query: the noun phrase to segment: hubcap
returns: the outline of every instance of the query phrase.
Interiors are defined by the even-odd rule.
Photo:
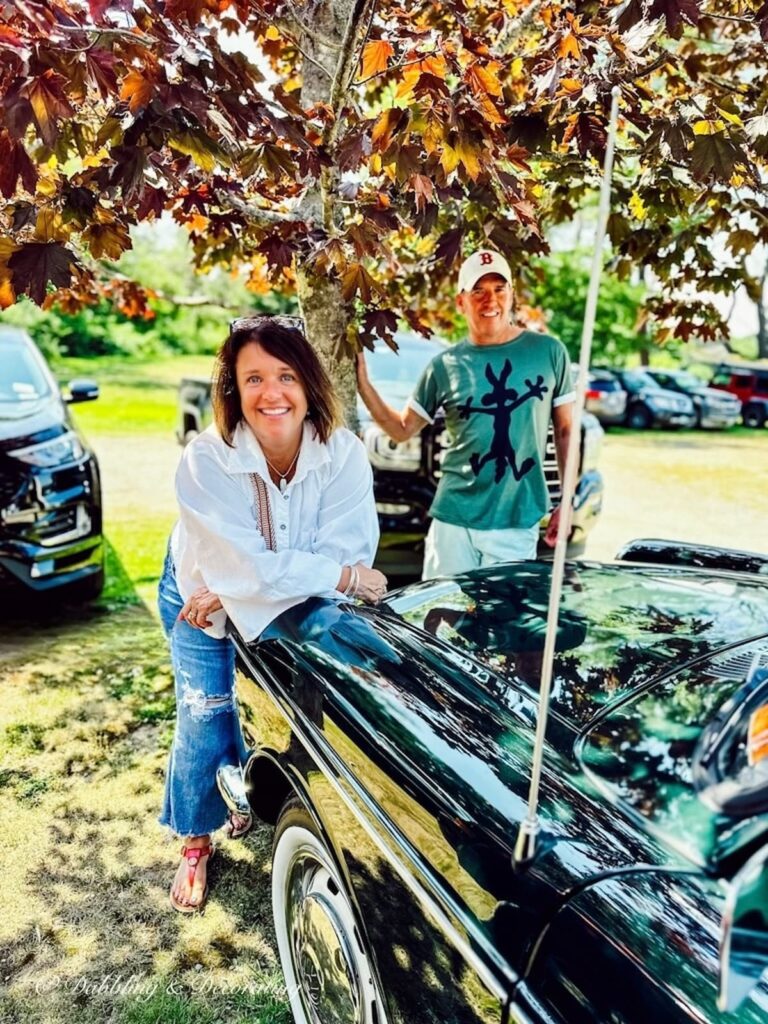
[[[309,1019],[317,1024],[363,1024],[363,988],[354,949],[354,923],[349,905],[327,869],[312,857],[299,852],[292,867],[289,881],[288,922],[293,958]]]

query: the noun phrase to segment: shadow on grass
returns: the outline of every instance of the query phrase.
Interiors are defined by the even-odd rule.
[[[0,826],[5,830],[4,889],[14,897],[5,900],[0,929],[0,1019],[5,1024],[95,1024],[106,1020],[118,1024],[207,1024],[215,1021],[287,1024],[290,1020],[271,934],[268,862],[271,831],[261,828],[244,843],[223,844],[210,869],[211,894],[205,915],[185,917],[170,910],[167,893],[178,859],[178,848],[156,823],[175,711],[169,658],[161,628],[139,598],[114,548],[107,546],[108,585],[98,602],[78,607],[57,600],[12,606],[12,616],[0,625],[1,671],[6,698],[0,712],[0,745],[4,765],[0,777]]]
[[[101,621],[118,610],[129,607],[141,608],[148,614],[147,610],[137,593],[134,585],[113,545],[105,538],[105,585],[101,595],[93,601],[82,601],[72,598],[65,587],[55,587],[45,591],[33,592],[17,586],[12,587],[3,595],[6,611],[0,624],[0,662],[12,647],[14,654],[22,655],[29,650],[32,655],[41,635],[48,637],[57,632],[84,629]]]

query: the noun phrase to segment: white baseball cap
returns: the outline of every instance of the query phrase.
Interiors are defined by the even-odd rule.
[[[458,279],[458,292],[470,291],[479,279],[487,274],[497,274],[504,278],[511,286],[512,282],[512,272],[506,259],[499,253],[493,250],[482,249],[475,252],[466,259],[461,266]]]

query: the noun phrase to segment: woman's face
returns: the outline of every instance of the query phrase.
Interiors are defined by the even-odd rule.
[[[267,454],[291,453],[299,443],[308,409],[306,394],[297,372],[282,360],[270,354],[256,341],[246,343],[238,353],[235,368],[242,415]]]

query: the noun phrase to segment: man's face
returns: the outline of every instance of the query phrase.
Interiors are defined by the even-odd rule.
[[[509,339],[513,294],[512,286],[499,274],[487,274],[478,279],[471,290],[458,293],[456,301],[457,308],[466,318],[470,340],[475,344],[491,344],[502,343]]]

